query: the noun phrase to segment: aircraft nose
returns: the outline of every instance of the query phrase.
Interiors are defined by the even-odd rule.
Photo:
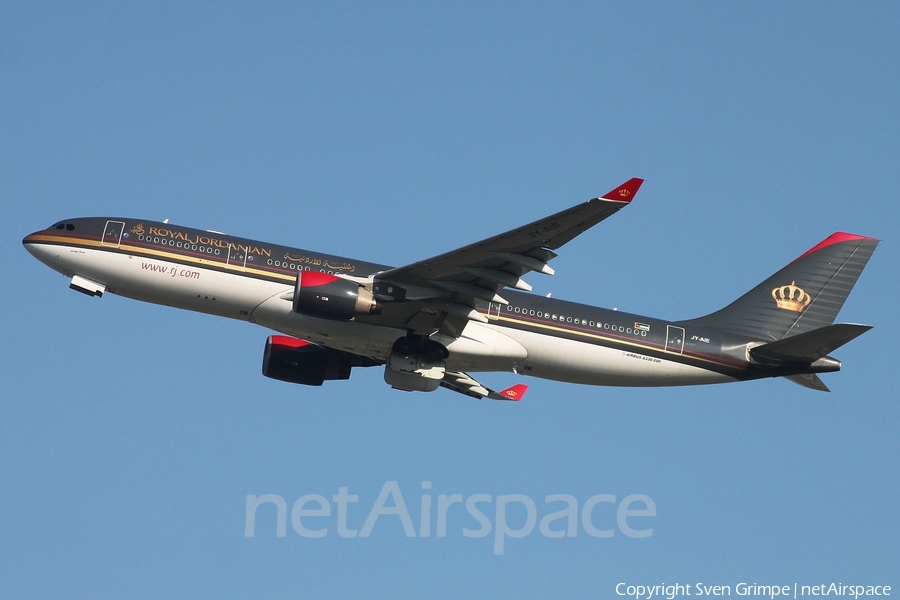
[[[24,247],[30,254],[40,261],[52,267],[52,263],[58,256],[58,251],[54,246],[47,244],[45,239],[46,231],[39,231],[28,235],[22,241]]]
[[[23,238],[22,243],[25,247],[30,253],[34,254],[34,246],[37,242],[39,236],[41,232],[35,232],[30,234]]]

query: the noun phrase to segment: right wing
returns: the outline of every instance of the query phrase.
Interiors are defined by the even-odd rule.
[[[440,384],[441,386],[477,399],[487,398],[495,400],[520,401],[527,390],[527,386],[523,384],[518,384],[499,392],[496,392],[478,382],[465,372],[446,372]]]

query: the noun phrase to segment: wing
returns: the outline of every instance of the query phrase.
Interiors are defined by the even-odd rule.
[[[483,385],[464,372],[446,372],[441,382],[441,386],[477,399],[487,398],[495,400],[520,401],[527,390],[527,386],[523,384],[518,384],[500,392],[496,392]]]
[[[644,180],[633,178],[602,196],[507,232],[419,262],[385,271],[376,275],[373,288],[375,296],[385,302],[412,300],[424,302],[424,308],[428,315],[441,316],[441,323],[454,319],[486,321],[475,309],[475,303],[479,300],[504,304],[508,303],[498,292],[505,287],[530,291],[531,287],[521,277],[531,271],[552,275],[554,271],[547,263],[557,255],[555,250],[630,203]]]

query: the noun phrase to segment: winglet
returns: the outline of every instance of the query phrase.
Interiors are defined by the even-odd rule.
[[[641,186],[644,180],[640,178],[633,178],[607,193],[600,197],[603,199],[624,202],[630,202]]]
[[[520,401],[524,395],[527,389],[527,385],[521,384],[517,384],[500,392],[491,394],[489,397],[493,399],[499,400]]]

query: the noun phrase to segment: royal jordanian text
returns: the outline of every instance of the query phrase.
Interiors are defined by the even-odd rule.
[[[263,256],[271,257],[271,249],[251,245],[237,244],[213,237],[194,235],[193,236],[183,231],[160,228],[151,226],[149,229],[149,235],[181,241],[188,244],[197,245],[214,246],[220,248],[232,248],[244,252],[248,252]],[[142,228],[139,234],[143,235]]]
[[[771,585],[742,582],[732,585],[715,585],[699,582],[692,584],[675,584],[637,585],[621,582],[615,586],[616,595],[631,597],[637,600],[654,600],[663,598],[670,600],[680,596],[715,597],[727,596],[781,598],[822,597],[828,596],[854,598],[891,595],[891,586],[879,585],[857,585],[834,582],[808,585],[795,583],[784,585]]]
[[[650,538],[654,532],[647,519],[656,515],[656,503],[646,494],[632,494],[620,499],[611,494],[595,494],[581,502],[574,496],[566,494],[547,495],[541,504],[524,494],[493,495],[482,493],[470,494],[433,494],[431,481],[423,481],[412,514],[397,481],[387,481],[368,509],[366,498],[350,493],[348,487],[340,487],[331,498],[318,494],[306,494],[299,497],[288,510],[288,502],[278,494],[246,495],[245,537],[256,537],[258,519],[265,524],[267,535],[286,537],[288,518],[296,534],[305,538],[323,538],[334,532],[341,538],[368,538],[376,528],[383,531],[400,528],[406,537],[446,537],[460,534],[468,538],[484,538],[493,534],[493,554],[504,555],[507,538],[520,539],[532,534],[536,528],[545,538],[577,538],[580,532],[594,538],[612,538],[619,534],[632,538]],[[413,516],[418,516],[418,528],[414,523]]]

